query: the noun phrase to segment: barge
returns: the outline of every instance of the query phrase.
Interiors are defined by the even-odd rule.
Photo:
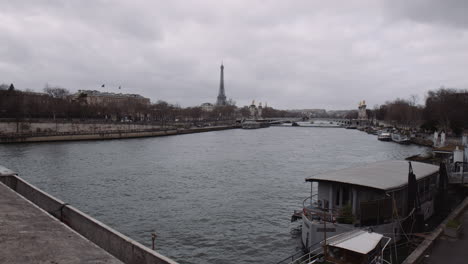
[[[420,221],[429,219],[434,214],[435,195],[438,189],[439,181],[439,166],[417,162],[411,162],[408,169],[408,161],[382,161],[360,167],[345,169],[313,176],[305,180],[311,183],[311,194],[303,202],[303,209],[301,213],[302,227],[301,241],[305,249],[310,249],[328,237],[337,235],[351,230],[364,229],[388,235],[395,242],[401,238],[405,220]]]

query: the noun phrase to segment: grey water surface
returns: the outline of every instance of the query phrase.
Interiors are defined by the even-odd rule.
[[[43,190],[76,207],[115,229],[145,245],[151,246],[151,232],[157,232],[156,251],[181,263],[275,263],[298,250],[298,241],[290,233],[290,229],[298,225],[289,223],[293,210],[301,208],[302,200],[310,193],[310,184],[305,183],[304,179],[314,174],[382,160],[401,159],[426,151],[423,147],[378,141],[376,137],[356,130],[329,128],[272,127],[258,130],[244,130],[240,129],[164,137],[99,141],[63,142],[0,145],[0,164],[16,171],[26,180]]]

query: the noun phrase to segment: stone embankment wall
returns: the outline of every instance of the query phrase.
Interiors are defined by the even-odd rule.
[[[214,127],[198,128],[182,129],[178,129],[158,131],[113,132],[99,133],[70,134],[42,135],[30,135],[10,136],[6,136],[0,137],[0,143],[11,143],[34,142],[66,141],[93,140],[119,139],[130,138],[152,137],[163,136],[197,133],[229,129],[238,128],[238,126],[218,126]]]
[[[107,123],[63,122],[50,122],[45,121],[41,122],[6,122],[4,121],[0,123],[0,143],[40,142],[57,141],[94,140],[116,139],[163,136],[205,132],[229,129],[238,128],[241,126],[231,124],[203,127],[192,127],[186,128],[190,124],[182,123],[173,124],[162,127],[156,124],[132,123]]]
[[[61,133],[96,133],[105,132],[128,131],[156,130],[162,127],[158,124],[149,124],[127,123],[104,123],[68,122],[50,122],[52,121],[36,122],[27,121],[15,122],[8,121],[6,122],[0,122],[0,134],[28,134]]]

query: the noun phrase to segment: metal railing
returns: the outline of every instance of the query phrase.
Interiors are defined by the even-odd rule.
[[[304,257],[310,255],[310,252],[313,252],[318,249],[322,249],[319,245],[323,242],[321,241],[317,243],[316,243],[309,247],[302,250],[298,251],[291,255],[287,257],[276,263],[277,264],[282,264],[297,263],[295,262],[298,261],[302,261],[306,258]],[[298,263],[303,263],[301,262],[297,262]],[[304,253],[307,252],[309,253]]]
[[[323,251],[322,247],[319,247],[305,254],[289,263],[290,264],[306,264],[313,263],[320,259],[323,255]]]
[[[308,219],[313,220],[321,220],[329,222],[335,222],[340,213],[339,209],[335,208],[331,208],[331,213],[329,208],[325,208],[320,204],[318,199],[315,197],[318,195],[314,195],[308,197],[303,200],[303,213]]]
[[[307,204],[311,205],[315,205],[318,206],[318,198],[317,200],[318,195],[317,194],[310,196],[306,197],[303,201],[303,203],[302,203],[304,208],[309,207],[306,205],[308,201],[309,203]]]

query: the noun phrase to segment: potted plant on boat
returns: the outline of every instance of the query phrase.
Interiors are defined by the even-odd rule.
[[[354,224],[355,220],[355,217],[352,212],[352,206],[349,204],[347,204],[341,208],[338,216],[336,220],[337,220],[338,223],[347,224]]]
[[[445,235],[453,238],[457,238],[459,235],[461,231],[461,224],[459,220],[455,219],[450,219],[445,226],[444,233]]]

